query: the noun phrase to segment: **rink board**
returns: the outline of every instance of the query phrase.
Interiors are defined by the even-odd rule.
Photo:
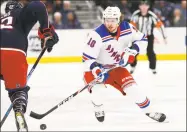
[[[85,43],[86,45],[85,39],[87,35],[91,30],[92,29],[84,29],[80,30],[57,30],[57,32],[59,36],[59,40],[58,44],[55,45],[52,52],[50,53],[45,53],[41,61],[41,63],[51,63],[72,62],[82,62],[82,58],[81,57],[84,49]],[[168,28],[166,29],[167,37],[167,44],[164,43],[161,33],[156,29],[154,30],[155,38],[154,46],[154,50],[157,55],[157,59],[160,60],[186,60],[186,28]],[[37,32],[38,31],[34,30],[29,34],[28,38],[29,42],[27,57],[29,63],[33,63],[36,59],[41,51],[40,42],[39,38],[37,36]],[[139,49],[145,49],[140,51],[140,55],[138,56],[138,60],[147,60],[146,52],[146,45],[142,44]]]

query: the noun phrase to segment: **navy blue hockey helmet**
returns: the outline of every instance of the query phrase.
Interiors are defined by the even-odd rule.
[[[6,4],[5,11],[7,14],[8,12],[18,8],[23,8],[22,4],[16,1],[10,1]]]

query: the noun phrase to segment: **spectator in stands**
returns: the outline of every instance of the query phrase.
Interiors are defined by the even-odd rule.
[[[61,13],[62,12],[55,12],[54,15],[54,21],[52,25],[53,25],[55,29],[64,29],[65,27],[64,23],[62,21],[63,17]]]
[[[47,0],[46,0],[41,0],[46,6],[48,2]]]
[[[67,15],[68,13],[73,11],[71,8],[71,2],[69,1],[63,1],[63,5],[62,14],[64,16],[63,23],[67,23]]]
[[[48,18],[51,23],[53,22],[53,7],[51,3],[50,2],[46,2],[45,4],[48,12]]]
[[[174,11],[174,16],[172,22],[172,26],[175,27],[185,27],[186,26],[186,22],[184,17],[182,16],[181,11],[180,9],[176,8]]]
[[[71,2],[69,1],[63,1],[63,9],[62,13],[63,17],[63,23],[68,23],[68,18],[67,17],[69,12],[73,13],[73,15],[77,20],[77,17],[74,11],[74,10],[71,9]]]
[[[181,11],[183,18],[184,16],[185,22],[187,19],[187,14],[186,3],[187,5],[186,0],[182,0],[181,3]]]
[[[82,27],[80,23],[75,16],[73,12],[68,12],[67,17],[66,29],[82,29]]]
[[[170,22],[167,18],[166,20],[164,16],[162,16],[162,13],[159,9],[153,8],[153,12],[156,14],[159,19],[163,21],[164,25],[167,27],[171,26],[171,20]]]
[[[67,14],[67,13],[72,11],[71,6],[71,2],[69,1],[64,1],[63,4],[63,13]]]
[[[114,1],[110,0],[94,0],[94,1],[96,5],[96,6],[100,6],[104,9],[108,6],[113,6],[114,5]]]
[[[120,8],[122,15],[123,16],[125,21],[130,21],[132,13],[130,12],[130,8],[131,6],[128,2],[127,0],[122,0],[120,1],[119,2],[118,8],[119,7]]]
[[[54,0],[53,3],[54,7],[53,5],[53,11],[56,12],[62,12],[63,10],[63,1],[61,0]]]
[[[180,4],[176,4],[175,7],[175,8],[179,8],[181,10],[181,14],[184,19],[187,20],[187,13],[186,4],[186,0],[182,0]]]
[[[161,21],[165,23],[163,24],[167,27],[171,25],[172,17],[173,17],[174,5],[173,3],[162,0],[158,1],[155,1],[155,4],[153,10],[154,13],[156,9],[157,10],[161,11],[161,17],[162,15],[161,20]]]
[[[130,7],[129,9],[132,14],[135,11],[139,8],[139,2],[141,2],[139,0],[130,0],[128,1],[128,4]],[[150,4],[150,8],[151,8],[151,4]],[[151,3],[151,2],[150,2]]]

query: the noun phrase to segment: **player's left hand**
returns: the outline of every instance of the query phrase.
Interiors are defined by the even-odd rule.
[[[123,57],[121,61],[119,62],[125,64],[130,64],[134,62],[135,60],[135,58],[138,53],[135,49],[131,49],[127,47],[128,48],[125,48]]]
[[[42,48],[47,47],[47,51],[50,52],[51,52],[51,51],[53,47],[59,40],[58,36],[54,30],[54,29],[52,25],[50,25],[50,28],[45,29],[41,30],[39,27],[38,34],[41,39],[41,46]]]

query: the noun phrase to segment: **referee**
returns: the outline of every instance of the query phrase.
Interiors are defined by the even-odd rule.
[[[145,0],[143,1],[141,1],[139,5],[139,10],[137,10],[133,13],[131,18],[130,23],[135,26],[138,30],[146,35],[147,35],[148,43],[147,50],[147,54],[149,62],[149,68],[152,70],[153,74],[156,74],[156,55],[154,51],[154,38],[153,31],[154,27],[155,27],[159,28],[165,41],[166,44],[166,35],[164,30],[164,26],[160,20],[153,12],[149,10],[150,6],[150,5],[149,1]],[[137,64],[137,57],[134,62],[134,63],[131,64],[131,74],[133,73]]]

